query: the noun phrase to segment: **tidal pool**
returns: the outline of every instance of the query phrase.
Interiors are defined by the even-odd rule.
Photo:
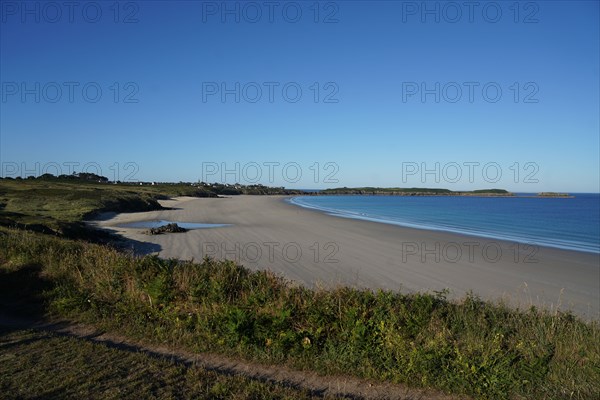
[[[140,221],[122,224],[117,225],[120,227],[129,228],[149,229],[152,228],[156,228],[173,223],[177,224],[179,227],[190,230],[191,229],[201,229],[223,227],[230,226],[230,224],[217,224],[199,223],[183,222],[164,220],[151,220],[147,221]]]

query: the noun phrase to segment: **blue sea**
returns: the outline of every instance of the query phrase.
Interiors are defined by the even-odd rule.
[[[600,194],[585,194],[573,194],[575,198],[532,198],[523,193],[513,197],[452,197],[448,196],[422,197],[341,195],[331,196],[303,196],[294,198],[289,201],[296,205],[322,211],[335,216],[367,220],[422,229],[438,230],[545,246],[596,253],[600,253]]]

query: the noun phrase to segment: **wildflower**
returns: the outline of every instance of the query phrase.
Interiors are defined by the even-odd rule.
[[[309,348],[311,345],[311,341],[308,337],[304,337],[302,341],[302,344],[304,348]]]

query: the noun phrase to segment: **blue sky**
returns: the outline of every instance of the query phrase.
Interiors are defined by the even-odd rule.
[[[3,176],[88,170],[119,180],[192,181],[201,180],[252,183],[304,188],[351,186],[443,187],[457,190],[498,187],[524,192],[551,191],[600,192],[599,9],[598,1],[482,2],[468,7],[465,2],[304,2],[205,2],[199,1],[79,2],[71,9],[63,3],[1,1],[0,30],[0,155]]]

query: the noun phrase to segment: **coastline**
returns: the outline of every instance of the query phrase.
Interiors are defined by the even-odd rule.
[[[541,246],[535,251],[516,243],[449,232],[412,228],[370,221],[339,217],[291,204],[284,200],[294,196],[236,196],[229,198],[177,198],[160,202],[170,210],[110,215],[94,222],[94,226],[115,231],[131,241],[140,253],[157,252],[161,257],[199,260],[206,256],[231,259],[251,269],[269,269],[293,281],[312,287],[333,287],[341,285],[363,288],[399,290],[405,292],[450,290],[448,298],[459,299],[471,292],[487,300],[502,300],[511,305],[526,309],[532,305],[552,310],[570,310],[587,319],[597,319],[600,315],[600,271],[597,254]],[[226,227],[193,230],[183,233],[150,236],[142,234],[141,230],[116,226],[124,223],[155,219],[186,222],[232,224]]]
[[[484,232],[469,231],[452,228],[447,227],[404,222],[387,219],[366,216],[361,214],[354,214],[350,212],[338,212],[334,209],[329,209],[294,201],[297,198],[306,196],[290,196],[286,200],[291,204],[305,209],[319,212],[328,215],[343,218],[380,223],[406,228],[441,232],[474,238],[482,238],[505,242],[518,243],[525,245],[534,245],[538,247],[546,247],[571,251],[588,253],[600,256],[600,251],[593,250],[588,248],[582,247],[545,243],[534,243],[527,238],[516,235],[512,236],[502,236],[498,234],[491,234]],[[509,198],[551,198],[549,197],[523,196],[514,197],[503,196]],[[504,197],[502,196],[489,196],[492,197]],[[558,199],[565,197],[554,197]],[[427,196],[431,198],[437,196]],[[479,197],[477,196],[467,196],[470,197]]]

